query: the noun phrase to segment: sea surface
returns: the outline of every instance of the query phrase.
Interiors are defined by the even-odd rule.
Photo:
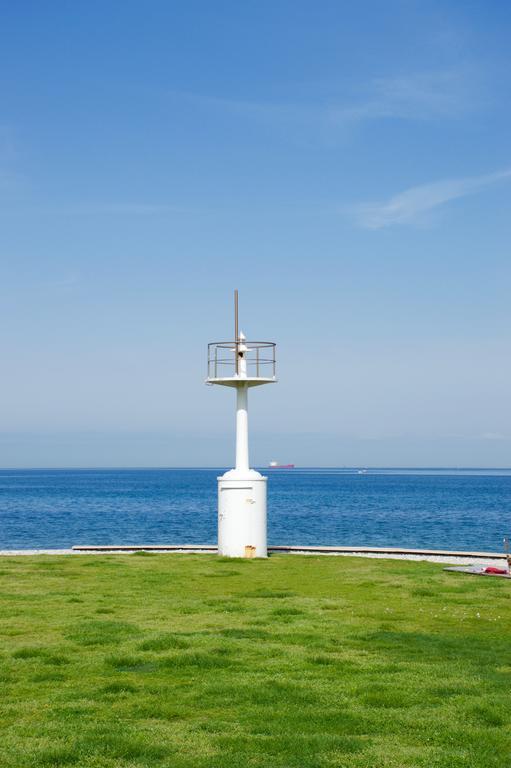
[[[502,551],[504,537],[511,536],[511,470],[436,470],[278,469],[268,471],[268,534],[270,544],[393,546]],[[206,469],[90,469],[86,470],[0,470],[0,549],[66,548],[76,544],[149,544],[216,543],[216,477],[224,470]]]

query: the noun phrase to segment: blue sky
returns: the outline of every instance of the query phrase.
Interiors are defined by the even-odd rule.
[[[509,100],[511,8],[503,2],[214,2],[3,3],[0,36],[0,266],[2,384],[0,466],[228,466],[232,463],[233,393],[204,387],[206,342],[231,336],[232,289],[239,288],[244,333],[278,342],[279,384],[256,391],[251,398],[252,459],[258,465],[275,458],[303,465],[511,466],[510,358],[511,108]]]

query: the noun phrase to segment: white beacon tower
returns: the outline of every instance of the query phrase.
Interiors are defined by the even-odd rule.
[[[234,294],[235,326],[234,341],[208,343],[208,375],[206,383],[231,387],[236,390],[236,463],[234,468],[218,478],[218,554],[229,557],[267,557],[267,533],[266,512],[267,478],[250,468],[248,438],[248,388],[275,382],[275,344],[271,342],[251,342],[246,340],[238,325],[238,290]]]

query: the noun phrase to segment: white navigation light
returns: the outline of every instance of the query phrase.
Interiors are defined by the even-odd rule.
[[[234,387],[236,391],[236,467],[218,478],[218,551],[220,555],[231,557],[267,557],[267,535],[266,512],[267,478],[249,467],[248,424],[248,388],[276,382],[275,344],[271,342],[248,341],[238,327],[238,290],[235,294],[235,328],[234,341],[216,342],[208,344],[208,375],[206,383]]]

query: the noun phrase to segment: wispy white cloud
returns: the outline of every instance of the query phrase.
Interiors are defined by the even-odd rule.
[[[501,440],[509,440],[509,437],[501,433],[491,432],[487,432],[480,436],[484,440],[500,441]]]
[[[454,117],[467,110],[472,102],[474,83],[463,70],[451,70],[410,74],[393,77],[374,79],[366,88],[363,97],[356,103],[337,107],[331,107],[330,112],[332,119],[341,123],[388,118],[412,120],[426,120],[444,117]]]
[[[192,93],[175,95],[186,98],[192,103],[205,108],[229,111],[233,114],[263,123],[281,125],[299,125],[320,128],[327,126],[340,127],[380,119],[425,120],[457,116],[467,111],[475,102],[475,78],[461,68],[453,70],[426,72],[374,79],[362,84],[353,85],[341,96],[337,95],[317,101],[296,101],[292,102],[264,101],[215,97]]]
[[[182,212],[184,208],[167,203],[119,202],[117,203],[107,203],[101,204],[96,207],[96,211],[99,212],[125,215],[144,216],[150,216],[164,214],[172,214]]]
[[[385,201],[359,204],[351,207],[348,211],[354,218],[357,224],[361,227],[374,230],[399,224],[412,223],[419,220],[422,215],[447,203],[452,200],[466,196],[494,183],[511,177],[511,169],[505,169],[497,172],[476,177],[444,180],[412,187],[396,195]]]
[[[70,204],[66,203],[39,204],[32,201],[21,205],[0,206],[0,215],[28,215],[55,217],[75,217],[80,218],[101,215],[99,216],[142,218],[157,217],[178,217],[190,212],[189,208],[165,202],[131,202],[127,201],[111,202],[87,202]],[[9,202],[13,203],[13,185],[5,184],[5,191],[9,193]],[[2,201],[2,177],[0,172],[0,204]]]
[[[322,104],[313,104],[305,102],[295,102],[263,101],[212,96],[195,93],[180,93],[175,94],[179,98],[184,98],[191,104],[201,109],[214,110],[220,113],[227,113],[235,117],[259,123],[272,125],[305,124],[317,125],[319,120],[324,122],[327,112],[327,107]]]

